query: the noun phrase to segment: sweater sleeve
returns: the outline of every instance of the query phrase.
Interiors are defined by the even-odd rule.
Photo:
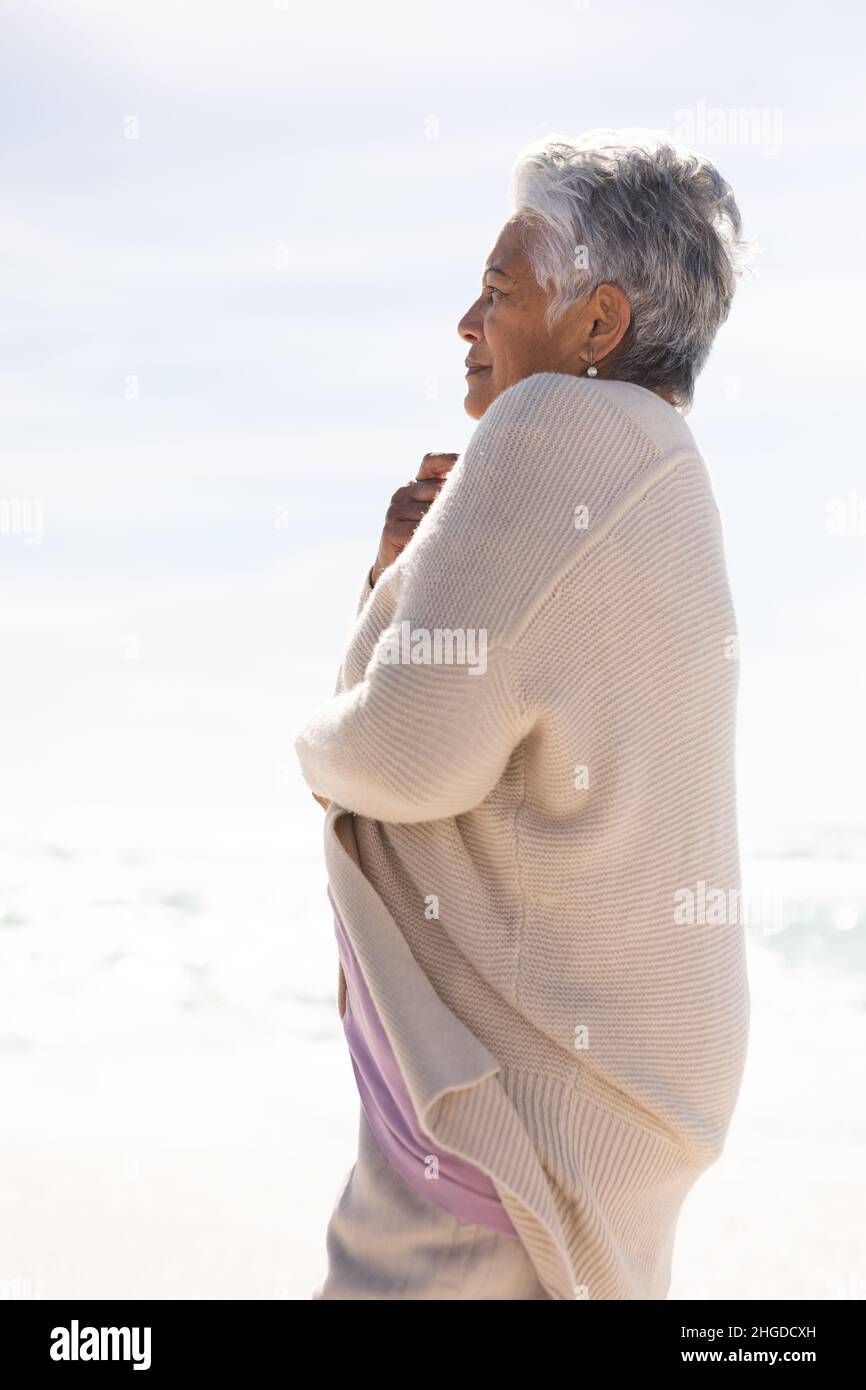
[[[368,600],[375,587],[371,582],[372,566],[367,571],[361,591],[358,598],[353,623],[353,630],[365,608]],[[344,653],[338,673],[334,689],[336,695],[344,686],[344,673],[345,653]],[[369,651],[372,651],[372,642],[368,636]]]
[[[356,618],[363,609],[369,597],[374,592],[374,587],[370,579],[372,569],[372,565],[366,573],[362,589],[358,599],[356,611]]]
[[[507,651],[488,654],[485,670],[449,665],[385,664],[379,651],[362,681],[334,697],[316,712],[294,743],[309,788],[359,814],[388,823],[415,823],[455,816],[478,806],[497,784],[524,732],[509,675]]]
[[[532,458],[544,441],[502,430],[520,416],[520,390],[513,388],[495,401],[474,431],[470,443],[397,561],[387,569],[357,613],[333,697],[313,712],[293,743],[309,789],[359,814],[388,823],[415,823],[456,816],[479,805],[496,785],[533,722],[515,693],[507,631],[533,596],[523,568],[514,561],[520,552],[522,516],[531,499],[519,496],[532,472]]]

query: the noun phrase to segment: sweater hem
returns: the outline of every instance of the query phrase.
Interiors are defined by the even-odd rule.
[[[671,1144],[670,1138],[600,1105],[580,1087],[550,1076],[503,1065],[444,1003],[417,962],[399,928],[359,865],[352,814],[334,802],[325,817],[325,855],[331,891],[413,1102],[421,1130],[436,1144],[482,1170],[491,1179],[547,1293],[555,1300],[664,1298],[669,1284],[669,1256],[677,1214],[685,1194],[708,1162]]]

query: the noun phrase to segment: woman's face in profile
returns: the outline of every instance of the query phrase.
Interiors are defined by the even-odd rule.
[[[482,292],[458,323],[458,333],[468,345],[466,357],[470,365],[464,408],[471,417],[479,420],[493,400],[508,387],[537,372],[550,371],[581,375],[585,365],[577,354],[580,343],[580,313],[576,304],[549,333],[543,319],[548,298],[536,281],[521,242],[519,225],[512,219],[503,228],[489,257],[482,276]]]

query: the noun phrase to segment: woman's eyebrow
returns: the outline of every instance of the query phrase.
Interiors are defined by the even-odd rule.
[[[484,277],[488,274],[496,274],[514,282],[514,277],[511,276],[499,267],[494,265],[485,267],[482,276],[482,286],[484,281]]]

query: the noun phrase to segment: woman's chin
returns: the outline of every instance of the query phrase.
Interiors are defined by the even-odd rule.
[[[490,387],[490,371],[486,370],[469,376],[467,380],[467,391],[464,401],[464,409],[471,418],[480,419],[493,399]],[[485,378],[481,382],[479,378]]]

